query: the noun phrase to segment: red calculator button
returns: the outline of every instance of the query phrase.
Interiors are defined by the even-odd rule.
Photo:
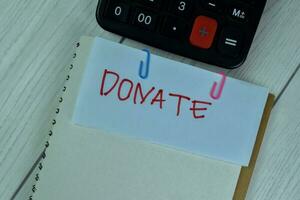
[[[195,46],[205,49],[206,49],[210,48],[213,42],[216,32],[218,25],[217,21],[214,19],[209,17],[203,16],[198,16],[195,20],[193,27],[192,32],[190,36],[190,43]]]

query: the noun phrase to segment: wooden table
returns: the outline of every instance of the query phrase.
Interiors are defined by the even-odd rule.
[[[95,11],[98,0],[32,0],[28,1],[20,0],[0,0],[0,199],[6,200],[13,198],[23,200],[30,194],[36,169],[34,167],[44,148],[44,144],[48,137],[48,129],[53,111],[57,104],[57,97],[64,81],[66,67],[71,61],[75,42],[82,35],[99,36],[128,45],[141,48],[145,45],[121,37],[105,31],[98,26],[95,19]],[[227,74],[233,77],[268,87],[276,96],[276,101],[248,194],[247,199],[264,200],[300,200],[300,69],[300,0],[269,0],[266,7],[247,61],[241,68],[234,70],[224,70]],[[221,71],[221,69],[152,48],[154,53],[214,71]]]

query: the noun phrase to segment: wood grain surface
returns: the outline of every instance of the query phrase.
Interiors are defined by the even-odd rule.
[[[27,199],[36,173],[34,166],[44,148],[55,107],[66,76],[66,69],[71,61],[75,43],[81,35],[100,36],[132,46],[139,48],[146,46],[105,31],[96,24],[95,13],[97,0],[9,0],[0,0],[0,199]],[[247,60],[243,66],[235,70],[225,70],[156,49],[150,48],[153,53],[217,72],[224,71],[231,76],[270,88],[277,97],[266,134],[246,199],[270,200],[300,200],[300,76],[300,0],[268,0],[267,5]]]

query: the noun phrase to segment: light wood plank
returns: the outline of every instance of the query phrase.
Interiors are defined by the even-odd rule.
[[[300,71],[299,71],[289,85],[275,106],[272,112],[269,124],[256,166],[248,194],[247,199],[264,200],[268,199],[277,200],[300,200],[300,156],[300,95],[299,91],[300,85]]]
[[[15,0],[9,1],[1,0],[0,3],[0,79],[0,138],[0,199],[9,199],[15,191],[41,152],[47,138],[49,121],[57,104],[57,98],[64,83],[64,78],[67,74],[64,70],[72,60],[72,54],[74,50],[74,42],[82,35],[102,36],[119,42],[120,37],[106,32],[97,25],[95,18],[95,13],[97,1],[89,0],[82,1],[80,0],[48,0],[40,1],[36,0],[28,1]]]

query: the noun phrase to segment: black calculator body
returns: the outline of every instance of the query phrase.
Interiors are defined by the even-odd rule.
[[[207,63],[226,68],[235,68],[241,65],[245,61],[266,3],[266,0],[99,0],[96,16],[97,20],[100,26],[107,30],[161,49]]]

